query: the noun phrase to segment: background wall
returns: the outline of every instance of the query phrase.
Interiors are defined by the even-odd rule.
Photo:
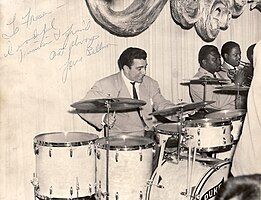
[[[130,46],[136,46],[147,50],[149,64],[147,74],[156,79],[159,83],[165,97],[176,103],[181,99],[190,102],[187,87],[179,85],[181,82],[192,77],[197,70],[197,55],[201,46],[205,44],[196,33],[195,29],[183,30],[172,20],[168,2],[155,22],[144,33],[132,38],[122,38],[111,35],[94,22],[89,14],[85,2],[80,0],[71,1],[67,0],[1,0],[0,5],[1,32],[0,99],[0,170],[1,174],[0,189],[0,200],[26,200],[33,199],[33,188],[30,182],[35,171],[35,157],[33,151],[33,139],[38,133],[57,131],[80,131],[95,132],[77,116],[68,112],[72,103],[81,99],[97,79],[118,71],[117,64],[117,58],[124,49]],[[223,43],[229,40],[233,40],[239,43],[242,49],[242,60],[246,61],[245,51],[249,45],[261,39],[261,31],[259,27],[261,19],[261,14],[256,10],[250,12],[247,7],[245,11],[239,18],[231,20],[229,29],[221,32],[213,43],[220,49]],[[128,5],[129,1],[125,0],[123,6]]]

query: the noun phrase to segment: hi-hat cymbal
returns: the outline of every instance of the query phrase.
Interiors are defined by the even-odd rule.
[[[146,102],[142,100],[127,98],[104,98],[100,99],[93,99],[81,101],[74,103],[70,106],[77,110],[77,113],[106,113],[109,106],[109,111],[124,111],[133,110],[146,104]]]
[[[149,115],[160,115],[164,116],[176,114],[177,112],[181,111],[185,112],[186,111],[197,109],[199,109],[206,106],[207,105],[214,103],[216,101],[201,101],[203,102],[188,103],[184,103],[173,106],[173,107],[161,110],[150,113]]]
[[[215,92],[232,91],[237,92],[246,92],[250,89],[248,88],[250,87],[246,86],[230,85],[226,86],[215,87],[215,90],[216,88]]]
[[[221,79],[209,77],[207,76],[203,76],[203,77],[196,79],[192,79],[188,81],[181,83],[179,84],[183,85],[198,84],[226,84],[230,82],[230,80],[225,79]]]

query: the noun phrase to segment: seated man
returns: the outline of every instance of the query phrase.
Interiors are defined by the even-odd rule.
[[[221,49],[221,55],[224,61],[222,65],[221,70],[219,73],[220,76],[225,79],[230,79],[233,84],[235,80],[235,75],[237,71],[240,67],[241,55],[241,50],[239,44],[235,43],[237,42],[229,41],[224,44]]]
[[[232,84],[238,85],[242,86],[245,79],[245,73],[242,66],[240,66],[241,58],[241,51],[240,47],[238,43],[232,41],[228,41],[222,46],[221,50],[221,54],[224,61],[223,65],[222,63],[221,71],[217,73],[219,73],[220,77],[226,79],[230,79]],[[234,92],[228,93],[227,94],[235,97],[235,106],[234,108],[238,109],[242,108],[245,109],[246,105],[247,93],[241,93],[238,95],[235,90]]]
[[[92,88],[87,93],[83,100],[105,98],[137,98],[146,102],[146,105],[142,106],[141,108],[126,112],[117,112],[115,115],[111,114],[107,115],[98,113],[79,114],[84,120],[93,126],[98,130],[103,130],[103,124],[107,122],[109,117],[110,135],[126,134],[144,136],[144,131],[152,129],[154,120],[152,115],[148,115],[155,110],[161,110],[165,108],[174,106],[174,104],[163,97],[160,91],[159,85],[157,81],[146,75],[146,70],[148,66],[147,61],[147,53],[142,49],[130,47],[123,51],[118,60],[118,66],[120,70],[119,72],[104,78],[96,82]]]
[[[214,88],[221,85],[219,84],[206,84],[205,86],[202,84],[190,84],[190,95],[192,99],[193,102],[197,102],[205,100],[206,101],[214,101],[216,102],[207,106],[208,108],[219,109],[231,109],[235,107],[234,104],[235,97],[229,95],[217,93],[213,92],[217,89]],[[198,71],[193,78],[194,79],[199,79],[203,77],[216,78],[221,78],[217,72],[219,72],[221,68],[221,62],[220,55],[218,51],[217,47],[216,47],[212,45],[204,45],[200,50],[198,56],[198,61],[200,65]]]

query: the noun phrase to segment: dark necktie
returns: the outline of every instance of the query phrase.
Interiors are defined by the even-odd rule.
[[[133,99],[138,99],[137,90],[136,92],[135,82],[131,82],[133,91]]]
[[[129,82],[132,84],[133,94],[133,99],[138,99],[137,90],[136,92],[135,82]],[[140,118],[144,126],[146,126],[146,124],[142,116],[141,117],[140,108],[137,108],[137,111]]]

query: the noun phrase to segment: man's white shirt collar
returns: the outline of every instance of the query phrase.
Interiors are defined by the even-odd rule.
[[[124,82],[132,98],[133,98],[133,91],[131,82],[134,82],[130,80],[129,80],[125,75],[123,71],[124,70],[121,70],[121,74]],[[136,91],[137,89],[138,99],[139,97],[139,89],[140,83],[136,82],[135,85]]]

